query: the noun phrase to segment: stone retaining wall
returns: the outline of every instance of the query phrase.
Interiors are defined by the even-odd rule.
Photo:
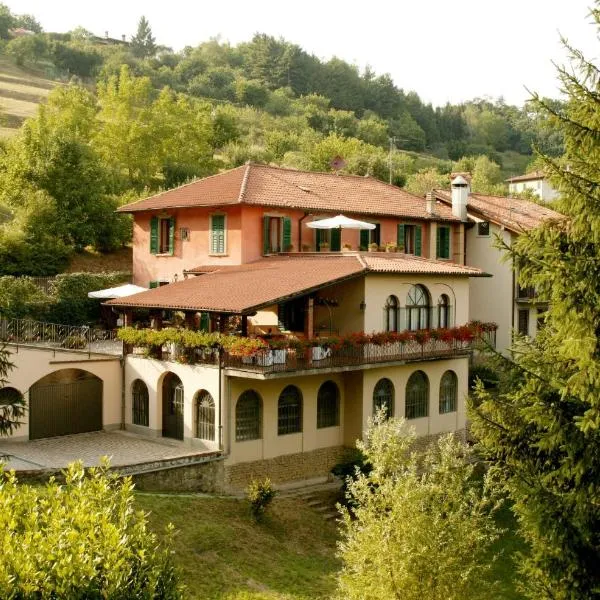
[[[332,467],[343,459],[348,449],[342,446],[336,446],[311,451],[280,456],[275,458],[244,463],[239,463],[225,468],[225,483],[227,488],[231,490],[239,490],[245,488],[251,479],[263,479],[268,476],[274,484],[327,477]]]

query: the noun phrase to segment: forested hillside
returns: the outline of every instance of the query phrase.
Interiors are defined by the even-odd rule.
[[[481,100],[435,108],[422,102],[415,92],[405,92],[389,77],[368,69],[363,72],[341,59],[321,60],[292,43],[257,33],[252,40],[235,46],[214,39],[178,52],[158,45],[145,18],[130,42],[97,37],[80,28],[69,33],[45,33],[32,15],[12,15],[6,6],[0,6],[0,108],[7,78],[2,76],[2,64],[9,60],[25,72],[33,70],[65,84],[40,97],[40,112],[24,122],[18,135],[5,142],[0,167],[0,273],[50,273],[62,270],[70,253],[89,246],[106,252],[128,241],[129,222],[113,213],[115,206],[157,189],[173,187],[193,177],[203,176],[253,160],[304,169],[328,171],[335,156],[344,158],[344,171],[381,178],[420,194],[435,186],[446,187],[450,170],[473,171],[478,192],[502,192],[504,177],[523,172],[532,159],[532,143],[554,156],[562,153],[562,141],[530,107],[512,107],[500,101]],[[14,27],[27,28],[34,33],[14,37]]]

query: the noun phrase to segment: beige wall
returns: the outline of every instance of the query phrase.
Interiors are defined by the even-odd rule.
[[[121,369],[119,357],[109,358],[105,355],[90,355],[86,353],[19,345],[18,347],[10,344],[6,347],[11,353],[10,360],[16,367],[9,372],[6,387],[14,387],[25,395],[25,399],[28,400],[28,390],[39,380],[49,374],[66,369],[79,369],[87,371],[103,380],[103,428],[108,429],[114,429],[120,426],[121,418]],[[16,429],[12,436],[13,440],[27,440],[29,436],[29,428],[28,413],[26,413],[21,426]]]
[[[215,449],[218,445],[219,401],[218,402],[219,380],[218,371],[216,367],[180,364],[176,362],[154,360],[128,355],[125,362],[125,384],[126,398],[125,421],[127,429],[142,434],[160,438],[162,434],[162,385],[164,378],[168,372],[172,372],[180,378],[184,388],[184,438],[187,444],[202,449]],[[215,403],[215,424],[216,438],[215,442],[201,440],[195,437],[193,412],[194,408],[194,397],[197,392],[205,389],[211,394]],[[149,427],[132,425],[132,387],[135,379],[140,379],[147,384],[149,395]]]
[[[320,291],[318,297],[337,302],[337,306],[331,307],[331,317],[333,331],[343,335],[363,330],[365,314],[359,307],[365,298],[365,277],[360,277]],[[315,303],[314,312],[314,329],[316,334],[329,335],[330,314],[328,308]]]
[[[437,276],[369,274],[365,281],[365,299],[366,305],[364,330],[368,332],[381,331],[385,329],[384,316],[384,307],[389,296],[394,295],[398,298],[401,309],[405,307],[407,294],[412,286],[418,284],[424,285],[430,293],[432,305],[436,307],[439,297],[443,294],[449,295],[455,325],[461,325],[469,322],[469,277],[443,277]],[[401,314],[400,329],[405,329],[402,310]]]
[[[514,291],[513,274],[510,262],[503,262],[505,252],[494,247],[497,234],[509,246],[512,242],[512,234],[508,231],[490,222],[490,236],[477,236],[477,226],[470,228],[467,233],[467,265],[480,268],[494,277],[490,278],[472,278],[470,286],[470,319],[498,323],[496,343],[497,348],[502,351],[510,346],[512,334],[512,315],[514,299]]]
[[[411,374],[418,370],[422,370],[427,375],[429,382],[429,409],[427,417],[409,420],[408,423],[414,427],[418,436],[428,435],[454,431],[460,431],[465,428],[466,418],[465,401],[468,389],[468,357],[453,359],[413,363],[391,367],[387,367],[365,371],[363,376],[362,427],[363,432],[367,427],[369,418],[373,417],[373,391],[378,381],[382,378],[388,378],[393,382],[395,392],[393,417],[405,417],[405,393],[406,385]],[[449,369],[456,373],[458,381],[457,411],[439,415],[439,389],[441,377]]]
[[[311,451],[317,449],[343,445],[343,430],[345,403],[345,389],[341,374],[322,374],[317,375],[265,380],[252,380],[229,377],[227,404],[230,408],[226,436],[229,441],[228,447],[229,453],[227,464],[268,459],[283,455]],[[235,406],[241,394],[250,389],[255,390],[262,398],[262,439],[239,442],[235,442]],[[278,400],[280,394],[287,385],[296,385],[301,392],[303,400],[303,425],[301,433],[278,435],[277,430]],[[340,391],[340,426],[317,429],[317,393],[321,384],[329,380],[335,381]]]

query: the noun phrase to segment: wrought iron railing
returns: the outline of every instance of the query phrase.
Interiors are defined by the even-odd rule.
[[[330,348],[318,346],[301,351],[290,349],[260,351],[251,356],[233,356],[225,353],[222,365],[227,368],[264,373],[293,371],[367,365],[376,363],[414,361],[463,355],[468,353],[474,348],[475,340],[462,342],[455,340],[448,342],[440,340],[428,340],[422,344],[415,342],[400,343],[402,342],[378,345],[370,343],[355,347]]]
[[[43,322],[26,319],[10,319],[0,318],[0,342],[75,350],[79,350],[97,353],[122,354],[122,342],[118,340],[116,330],[106,330],[85,326],[76,326]]]

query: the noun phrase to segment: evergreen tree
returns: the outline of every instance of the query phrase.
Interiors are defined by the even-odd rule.
[[[139,21],[136,35],[132,37],[131,44],[131,48],[132,52],[136,57],[143,58],[154,56],[157,49],[150,25],[145,16],[142,16]]]
[[[561,161],[542,155],[544,166],[562,197],[558,207],[567,217],[523,234],[510,251],[522,285],[533,285],[549,304],[544,326],[534,342],[519,344],[505,383],[493,397],[478,388],[474,430],[513,502],[521,531],[531,550],[520,563],[524,590],[529,597],[537,599],[591,599],[600,597],[600,414],[600,107],[599,98],[600,70],[563,39],[571,58],[572,66],[559,68],[559,79],[568,96],[568,102],[561,108],[535,97],[534,101],[555,128],[564,134],[565,155]],[[596,26],[600,26],[600,3],[592,11]]]

